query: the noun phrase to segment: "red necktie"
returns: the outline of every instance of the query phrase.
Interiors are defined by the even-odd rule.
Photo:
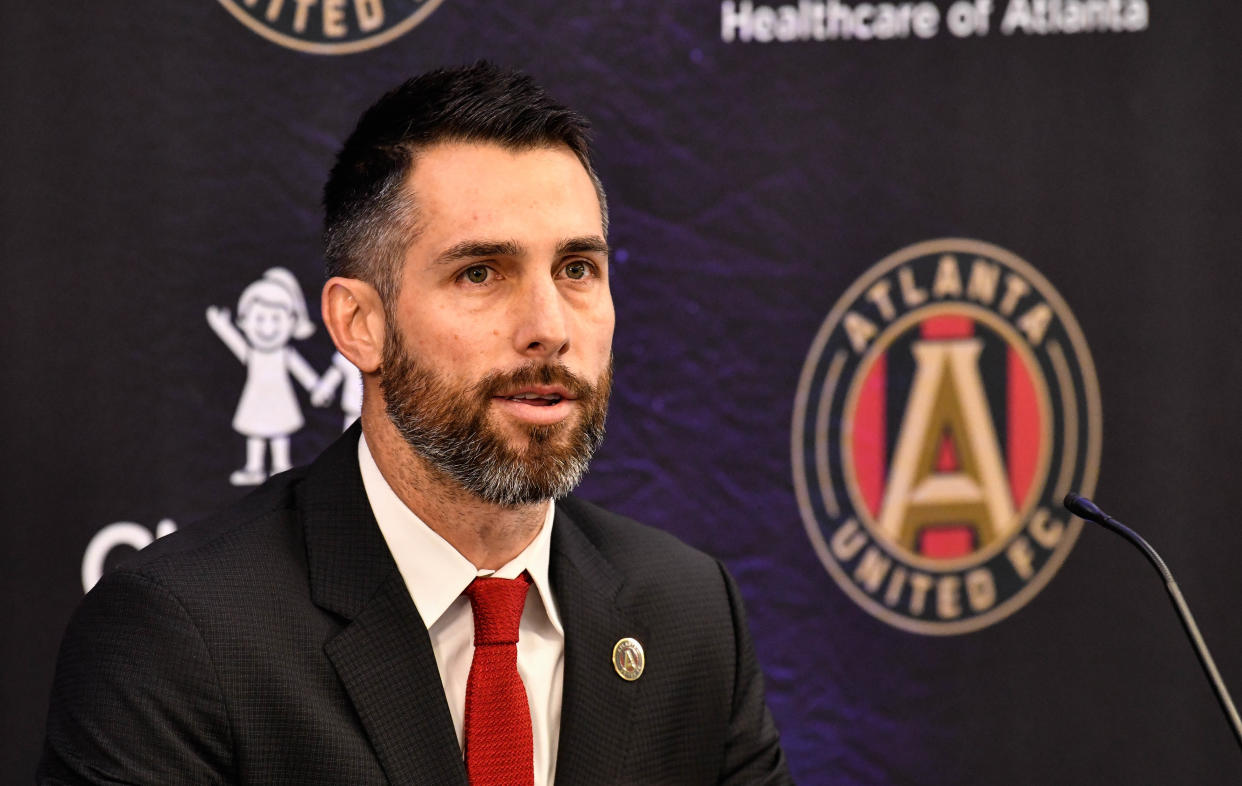
[[[524,573],[516,579],[477,578],[465,590],[472,604],[475,650],[467,682],[464,728],[466,765],[471,786],[531,786],[533,782],[533,739],[528,701],[516,664],[520,621],[531,577]]]

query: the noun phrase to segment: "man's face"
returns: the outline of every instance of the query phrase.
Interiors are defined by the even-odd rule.
[[[516,505],[562,496],[575,486],[602,437],[611,379],[611,341],[614,323],[599,202],[589,175],[571,151],[561,147],[513,151],[491,144],[444,143],[421,153],[406,184],[416,207],[416,237],[407,250],[396,303],[387,305],[389,326],[380,373],[388,416],[407,441],[430,463],[480,498],[497,504]]]

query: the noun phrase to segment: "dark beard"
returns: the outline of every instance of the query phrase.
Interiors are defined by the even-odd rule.
[[[493,371],[470,387],[456,387],[417,362],[406,350],[404,337],[395,331],[385,346],[379,378],[387,416],[406,442],[434,468],[485,502],[510,507],[565,497],[578,485],[603,438],[612,378],[611,363],[594,386],[561,365],[531,363],[511,372]],[[516,448],[488,419],[493,396],[528,385],[562,385],[577,402],[578,415],[552,425],[525,426],[526,446]]]

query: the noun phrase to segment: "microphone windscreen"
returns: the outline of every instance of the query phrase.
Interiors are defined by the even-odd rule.
[[[1066,509],[1079,517],[1101,523],[1105,517],[1102,511],[1090,500],[1073,492],[1069,492],[1065,497],[1063,503]]]

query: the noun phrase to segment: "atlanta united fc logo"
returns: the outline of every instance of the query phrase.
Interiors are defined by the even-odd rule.
[[[367,50],[387,43],[404,34],[416,26],[440,4],[443,0],[218,0],[229,13],[252,30],[272,42],[296,50],[316,54],[345,54]]]
[[[1097,477],[1101,438],[1100,400],[1094,367],[1080,328],[1060,296],[1034,267],[1002,248],[969,239],[942,239],[915,244],[884,259],[856,281],[832,309],[813,342],[799,382],[793,417],[792,452],[795,488],[804,525],[819,558],[842,589],[865,610],[892,625],[915,633],[945,635],[976,631],[1013,613],[1042,589],[1065,560],[1083,523],[1061,512],[1059,501],[1072,489],[1090,496]]]

